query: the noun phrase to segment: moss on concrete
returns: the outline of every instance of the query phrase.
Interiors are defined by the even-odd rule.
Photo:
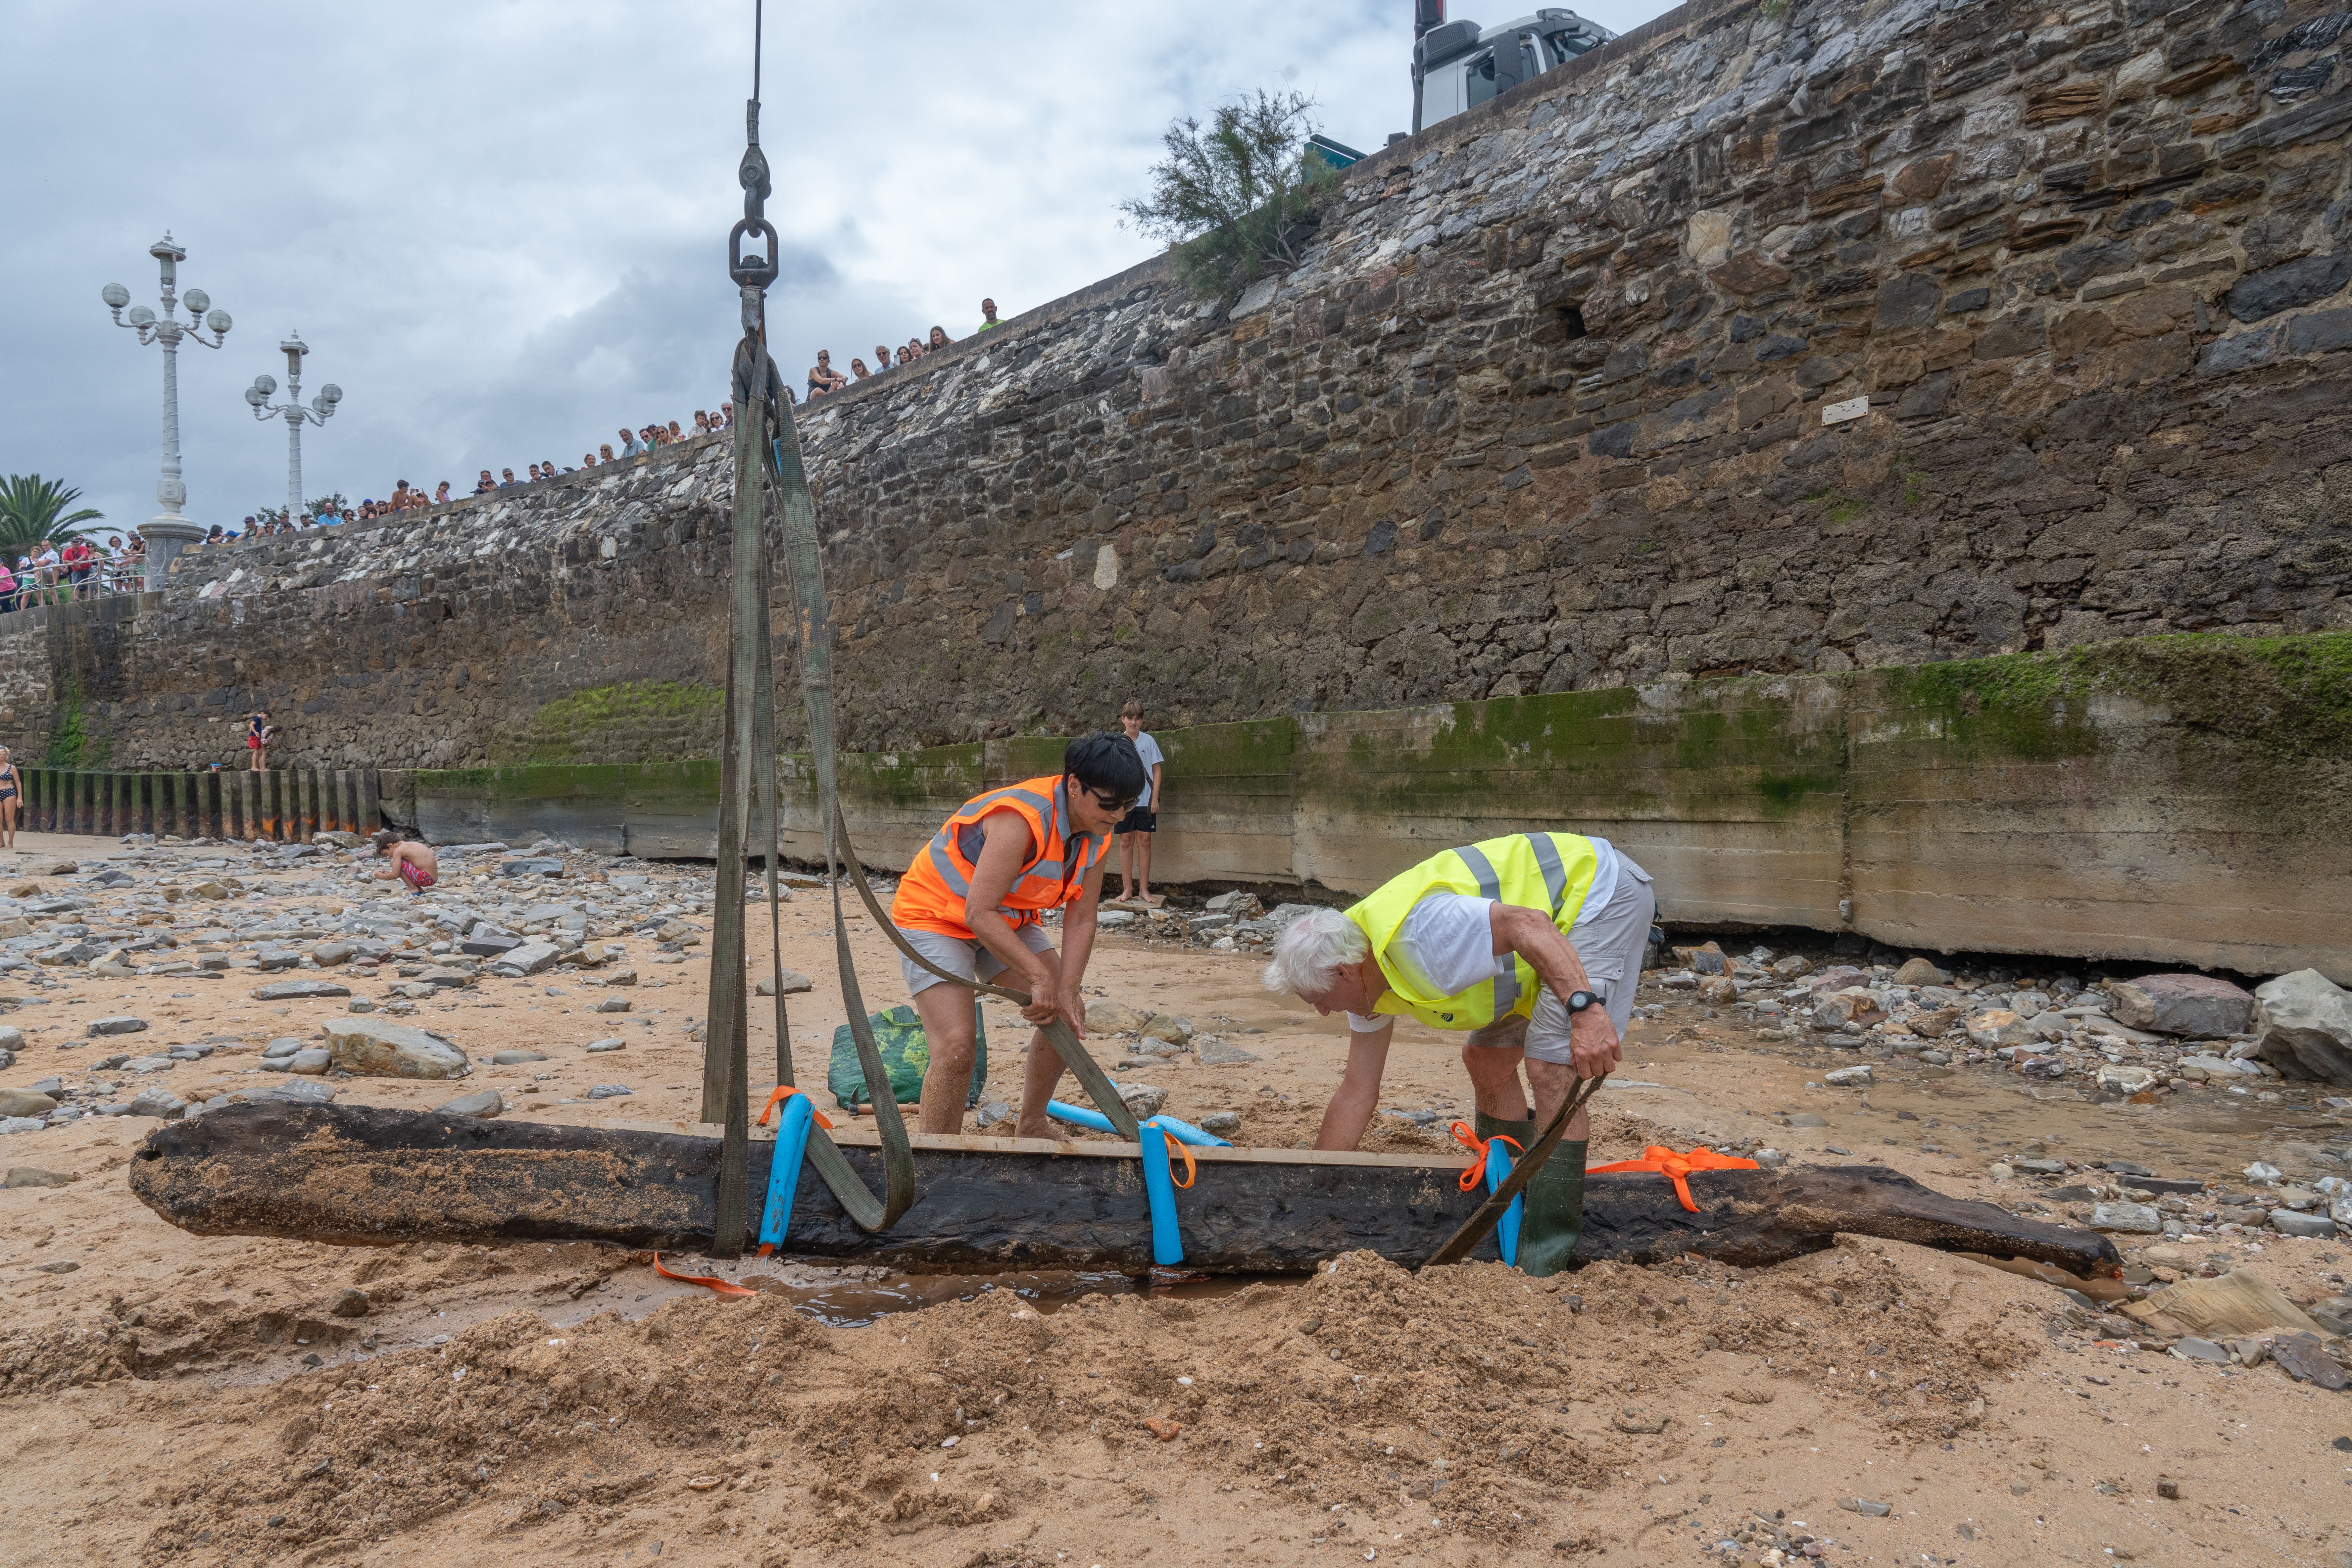
[[[560,764],[611,760],[665,761],[707,755],[716,745],[725,701],[724,689],[698,683],[652,681],[619,683],[576,691],[542,706],[525,732],[509,744],[513,763]]]

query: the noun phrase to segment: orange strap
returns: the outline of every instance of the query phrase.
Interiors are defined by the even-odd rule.
[[[705,1287],[722,1297],[754,1297],[757,1291],[717,1277],[684,1275],[668,1270],[661,1262],[657,1252],[653,1256],[653,1268],[658,1276],[679,1282]]]
[[[1181,1189],[1189,1189],[1193,1185],[1197,1175],[1196,1162],[1190,1146],[1171,1134],[1167,1135],[1165,1140],[1170,1154],[1171,1179],[1173,1185]],[[1179,1181],[1174,1179],[1175,1157],[1180,1152],[1182,1155],[1185,1172],[1184,1179]]]
[[[1514,1137],[1499,1134],[1494,1139],[1485,1140],[1478,1138],[1471,1125],[1458,1121],[1451,1124],[1450,1131],[1455,1141],[1472,1151],[1473,1158],[1459,1177],[1459,1188],[1465,1192],[1471,1191],[1484,1180],[1490,1142],[1500,1141],[1508,1144],[1522,1156],[1526,1153],[1523,1147]]]
[[[772,1090],[755,1124],[765,1127],[775,1113],[775,1108],[781,1103],[804,1091],[793,1086],[779,1086]],[[822,1112],[815,1110],[812,1100],[812,1114],[816,1124],[829,1131],[835,1126]]]
[[[1757,1161],[1718,1154],[1702,1146],[1681,1154],[1665,1146],[1645,1146],[1643,1158],[1587,1167],[1587,1173],[1647,1172],[1664,1174],[1673,1181],[1680,1205],[1690,1213],[1701,1211],[1689,1191],[1686,1178],[1691,1172],[1706,1170],[1759,1170]]]

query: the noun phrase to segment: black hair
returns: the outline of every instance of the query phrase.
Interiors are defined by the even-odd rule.
[[[1134,743],[1123,735],[1099,731],[1073,739],[1065,750],[1064,773],[1076,775],[1081,784],[1100,794],[1124,797],[1139,795],[1149,779]]]

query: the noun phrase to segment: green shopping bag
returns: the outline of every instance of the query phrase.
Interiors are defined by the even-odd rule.
[[[868,1020],[897,1103],[916,1104],[931,1058],[922,1024],[912,1005],[901,1005],[887,1012],[870,1016]],[[841,1108],[853,1110],[871,1101],[850,1026],[844,1024],[834,1034],[827,1083]],[[978,1105],[987,1073],[987,1044],[984,1020],[975,998],[975,1049],[966,1108]]]

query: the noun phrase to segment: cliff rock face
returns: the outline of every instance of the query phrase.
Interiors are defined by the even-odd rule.
[[[1835,671],[2179,631],[2305,631],[2352,626],[2352,264],[2344,141],[2352,93],[2339,54],[2350,15],[2284,0],[2180,6],[1841,0],[1773,7],[1696,0],[1580,62],[1359,164],[1297,275],[1203,307],[1151,263],[802,411],[842,636],[843,743],[889,748],[1102,722],[1130,695],[1171,724],[1640,684],[1664,675]],[[74,611],[13,616],[0,699],[20,727],[85,735],[119,763],[230,750],[223,716],[258,700],[293,714],[287,760],[321,765],[649,760],[712,751],[719,662],[714,532],[730,478],[721,448],[692,446],[323,544],[307,538],[196,553],[166,600],[106,624]]]

